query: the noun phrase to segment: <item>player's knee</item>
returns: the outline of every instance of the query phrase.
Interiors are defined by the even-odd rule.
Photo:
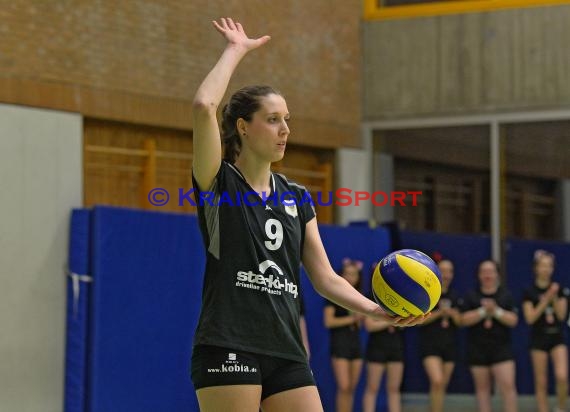
[[[547,381],[545,377],[535,377],[535,390],[539,392],[546,391],[547,389]]]
[[[378,393],[380,385],[379,386],[379,382],[373,381],[368,381],[366,385],[366,391],[370,393]]]
[[[346,393],[350,393],[352,390],[352,386],[347,378],[347,380],[342,379],[344,380],[339,380],[337,383],[337,389],[339,392]]]
[[[400,384],[388,383],[386,389],[388,393],[393,393],[391,394],[399,393],[400,389]]]
[[[444,376],[433,376],[431,380],[431,389],[434,391],[442,391],[445,387],[445,381],[443,377]]]
[[[357,382],[351,382],[350,389],[353,393],[355,391],[358,384],[358,380]]]
[[[558,385],[559,384],[568,384],[568,376],[567,371],[555,371],[555,379]]]
[[[486,393],[491,391],[491,383],[489,382],[480,382],[476,383],[476,392],[481,393]]]
[[[501,386],[500,384],[500,389],[504,396],[516,396],[516,388],[514,382],[514,381],[507,380],[509,381],[503,382]]]

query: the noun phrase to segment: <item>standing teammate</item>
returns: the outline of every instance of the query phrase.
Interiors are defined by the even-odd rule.
[[[466,296],[460,323],[468,328],[468,345],[467,349],[468,361],[474,382],[479,412],[491,412],[491,393],[493,377],[502,396],[505,412],[514,412],[518,411],[517,400],[517,393],[515,383],[515,365],[512,347],[510,329],[517,325],[518,319],[512,296],[509,291],[500,286],[498,266],[494,261],[486,260],[479,263],[478,274],[479,287]]]
[[[547,380],[549,354],[551,358],[556,382],[556,391],[558,403],[558,411],[566,411],[568,384],[568,355],[564,332],[564,321],[566,317],[568,305],[567,298],[558,284],[552,281],[555,259],[553,254],[542,250],[536,250],[534,257],[534,268],[535,278],[534,285],[525,291],[523,299],[523,312],[525,320],[531,327],[530,351],[534,373],[534,381],[538,412],[548,412],[548,390]]]
[[[370,332],[367,345],[366,356],[367,381],[363,401],[363,412],[375,412],[378,392],[381,385],[382,375],[386,374],[386,386],[388,406],[388,412],[401,412],[401,396],[400,389],[402,381],[404,369],[404,348],[402,331],[383,320],[367,318],[365,321],[365,326],[368,332]]]
[[[454,265],[449,259],[442,259],[437,263],[442,277],[442,295],[431,317],[419,328],[420,348],[420,354],[423,360],[423,364],[430,382],[430,412],[442,412],[446,390],[455,365],[456,349],[456,329],[460,325],[459,300],[457,293],[449,288],[454,276]]]
[[[325,306],[323,315],[325,327],[330,330],[330,346],[333,370],[337,386],[336,399],[336,412],[350,412],[353,408],[354,392],[358,383],[362,367],[362,357],[360,343],[360,326],[363,315],[352,313],[333,302],[327,300]],[[348,259],[344,259],[340,275],[350,283],[356,290],[360,290],[362,262]]]
[[[222,112],[222,137],[218,127],[216,113],[232,74],[240,61],[248,52],[268,42],[269,36],[249,39],[240,24],[227,17],[213,25],[227,39],[227,45],[218,61],[197,90],[193,104],[194,146],[193,177],[200,227],[207,254],[201,313],[194,339],[192,359],[192,377],[201,411],[258,411],[260,404],[263,411],[323,410],[303,346],[299,324],[300,312],[299,275],[302,262],[315,289],[326,298],[355,312],[386,320],[397,325],[410,326],[423,321],[423,317],[391,318],[376,304],[362,295],[332,269],[320,238],[313,208],[307,201],[306,189],[271,171],[271,162],[282,160],[289,132],[289,113],[285,100],[278,92],[267,86],[245,87],[234,94]],[[222,160],[221,137],[225,151]]]

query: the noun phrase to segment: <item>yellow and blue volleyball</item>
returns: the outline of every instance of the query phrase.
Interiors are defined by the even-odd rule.
[[[389,254],[380,261],[373,272],[372,281],[372,294],[376,302],[387,312],[392,315],[404,317],[411,316],[417,316],[428,313],[434,308],[441,296],[441,275],[437,265],[432,259],[422,252],[411,249],[402,249]]]

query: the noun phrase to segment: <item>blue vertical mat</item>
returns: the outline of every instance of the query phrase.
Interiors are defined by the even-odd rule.
[[[86,373],[88,304],[89,282],[85,282],[89,277],[89,251],[90,221],[91,215],[89,210],[73,210],[71,215],[67,275],[68,275],[67,286],[66,342],[65,365],[65,387],[64,408],[65,412],[81,412],[85,411],[86,391]]]
[[[205,258],[196,216],[168,213],[159,213],[108,207],[96,207],[93,214],[92,239],[92,269],[94,280],[90,305],[91,320],[89,341],[90,347],[88,386],[88,412],[183,412],[199,410],[189,372],[192,338],[199,312],[202,287],[202,276]]]

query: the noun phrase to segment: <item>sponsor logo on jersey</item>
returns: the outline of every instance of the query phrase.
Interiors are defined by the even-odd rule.
[[[292,294],[295,299],[298,295],[298,289],[297,285],[286,277],[280,267],[274,262],[270,260],[266,260],[259,264],[258,273],[251,271],[238,271],[236,275],[236,286],[256,290],[274,295],[281,295],[284,293]]]
[[[297,206],[294,204],[290,205],[285,205],[284,208],[286,213],[294,218],[298,216]]]

